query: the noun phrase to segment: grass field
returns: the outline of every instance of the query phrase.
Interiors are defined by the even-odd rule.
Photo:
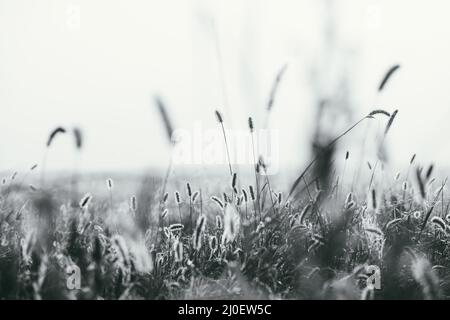
[[[5,299],[446,299],[450,294],[448,243],[449,202],[445,187],[446,181],[434,176],[433,165],[421,166],[413,156],[401,172],[392,177],[385,168],[384,141],[398,113],[374,110],[351,126],[340,135],[315,150],[314,157],[301,174],[292,178],[292,185],[281,185],[265,174],[268,165],[255,153],[255,164],[246,175],[240,174],[230,161],[223,169],[226,178],[199,177],[180,181],[171,175],[172,163],[166,172],[155,178],[81,178],[76,174],[58,179],[48,179],[45,162],[53,140],[59,135],[69,133],[63,128],[56,128],[49,136],[43,162],[26,172],[14,173],[3,179],[0,189],[0,298]],[[345,154],[343,171],[333,170],[337,144],[358,125],[375,117],[385,123],[376,163],[359,163],[370,173],[352,182],[339,180],[338,171],[344,178],[349,152]],[[170,140],[173,129],[163,103],[156,100]],[[229,150],[225,127],[226,122],[221,113],[216,111],[216,117],[224,138],[224,149]],[[76,148],[82,149],[82,133],[77,128],[74,132]],[[380,86],[381,91],[397,66],[388,71]],[[126,187],[130,181],[139,181],[139,188]],[[249,117],[249,130],[252,135],[256,128]],[[94,189],[92,180],[101,181]],[[277,76],[273,93],[280,80]]]

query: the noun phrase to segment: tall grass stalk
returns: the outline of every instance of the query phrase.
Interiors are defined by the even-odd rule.
[[[382,114],[390,116],[390,114],[383,110],[375,110],[370,113],[359,120],[350,127],[349,128],[326,145],[324,149],[327,149],[332,146],[344,136],[366,119],[370,119],[374,117],[374,116],[378,114]],[[302,180],[303,177],[319,158],[322,154],[317,154],[306,167],[295,181],[293,184],[285,201],[288,201],[292,195],[298,185]]]
[[[224,126],[224,122],[222,114],[217,110],[215,112],[217,120],[219,123],[221,127],[223,135],[226,151],[228,161],[229,169],[231,177],[233,176],[233,172],[231,162],[228,143],[226,133]]]

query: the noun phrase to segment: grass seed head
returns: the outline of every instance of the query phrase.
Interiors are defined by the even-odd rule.
[[[153,98],[155,102],[161,116],[161,118],[163,122],[169,142],[169,143],[174,144],[175,142],[173,138],[173,125],[168,113],[167,109],[160,97],[157,96]]]
[[[236,189],[237,178],[237,174],[235,173],[233,173],[232,179],[232,183],[231,185],[233,189]]]
[[[178,262],[182,262],[183,260],[183,243],[181,242],[182,241],[176,240],[173,245],[174,255],[175,261]]]
[[[378,86],[378,91],[381,92],[385,87],[388,81],[392,76],[400,67],[400,65],[396,64],[397,65],[393,65],[386,73],[380,83],[379,88]]]
[[[47,147],[50,147],[54,139],[58,134],[62,134],[66,133],[66,130],[62,127],[58,127],[54,129],[50,134],[47,141]]]
[[[212,196],[211,199],[222,209],[224,209],[224,205],[222,201],[217,197],[216,196]]]
[[[79,204],[80,208],[84,209],[87,208],[92,198],[91,194],[88,193],[81,199]]]
[[[431,223],[440,229],[445,232],[446,230],[446,226],[447,226],[444,220],[441,218],[437,216],[435,216],[430,220],[431,222]]]
[[[138,211],[137,210],[137,200],[136,196],[133,195],[130,200],[130,209],[134,212]]]
[[[202,243],[201,241],[203,232],[205,228],[206,222],[206,218],[204,215],[200,215],[197,221],[197,224],[194,232],[193,239],[193,245],[194,249],[198,251],[199,249],[200,251]]]
[[[225,208],[224,219],[224,230],[222,239],[223,243],[226,243],[234,241],[239,233],[240,223],[240,218],[234,206],[230,204],[227,204]]]
[[[428,169],[426,173],[426,180],[428,180],[430,178],[433,171],[434,166],[435,165],[431,164]]]
[[[191,199],[193,203],[195,203],[197,198],[199,195],[199,191],[197,191],[193,193]]]
[[[81,129],[80,129],[76,127],[76,128],[73,129],[73,132],[75,141],[75,145],[78,150],[81,150],[83,143],[83,138],[82,134]]]
[[[186,185],[187,189],[188,197],[191,197],[192,195],[192,191],[190,183],[188,182]]]
[[[217,215],[216,218],[216,226],[218,230],[219,228],[219,230],[223,228],[223,224],[221,216]]]
[[[248,120],[248,125],[251,133],[252,132],[254,131],[254,125],[252,117],[249,117]]]
[[[175,196],[176,202],[179,206],[181,204],[181,200],[180,193],[177,191],[175,191]]]
[[[211,251],[214,252],[216,251],[218,247],[218,243],[217,238],[216,236],[210,236],[209,242],[209,246]]]
[[[113,180],[110,178],[108,178],[107,181],[107,188],[110,190],[112,190],[114,186]]]
[[[217,110],[216,109],[215,113],[217,120],[219,123],[223,123],[223,118],[221,113]]]
[[[249,189],[250,195],[251,200],[254,201],[256,200],[254,190],[252,185],[249,185]]]
[[[380,109],[375,109],[377,110],[374,110],[369,113],[368,117],[372,117],[379,114],[382,114],[388,117],[390,117],[390,113],[384,110]]]

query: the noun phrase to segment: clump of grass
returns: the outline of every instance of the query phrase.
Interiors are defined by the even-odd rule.
[[[406,175],[402,171],[393,179],[387,179],[388,187],[372,182],[378,163],[385,162],[381,156],[374,165],[367,163],[372,176],[345,190],[344,178],[350,153],[346,151],[343,171],[339,180],[338,168],[329,172],[334,185],[321,182],[320,177],[307,175],[310,168],[323,154],[316,154],[285,194],[282,184],[267,178],[267,166],[253,147],[255,182],[249,185],[244,176],[233,172],[221,112],[215,113],[223,132],[231,179],[214,188],[199,179],[187,181],[185,192],[173,190],[174,202],[169,200],[169,194],[166,190],[167,173],[158,192],[160,207],[156,209],[132,195],[128,202],[120,200],[119,189],[115,190],[116,199],[112,198],[113,178],[105,180],[110,200],[95,193],[95,202],[89,193],[79,200],[78,206],[68,206],[63,189],[51,193],[42,186],[38,189],[32,185],[23,192],[19,189],[7,200],[16,172],[0,187],[0,299],[66,298],[89,299],[156,299],[198,297],[302,299],[320,298],[363,299],[416,298],[437,299],[450,296],[449,273],[450,259],[446,253],[449,244],[450,202],[444,195],[445,178],[440,187],[433,187],[438,179],[433,165],[416,168],[417,187],[409,182],[409,170],[415,163],[415,155],[411,157]],[[384,129],[384,137],[390,131],[397,114],[378,109],[371,112],[325,146],[329,148],[364,120],[381,115],[389,118]],[[67,267],[79,270],[83,276],[82,290],[71,291],[64,287]],[[383,290],[362,286],[369,277],[369,263],[381,267]],[[159,215],[159,223],[143,227],[130,213],[138,210]],[[156,103],[171,144],[173,128],[163,103],[157,98]],[[284,70],[278,74],[269,99],[268,113],[273,106],[276,91]],[[189,202],[189,223],[183,215],[185,193]],[[383,90],[394,69],[383,78],[379,91]],[[211,200],[204,203],[202,194],[206,189]],[[250,117],[248,125],[253,137],[255,126]],[[179,220],[169,215],[178,208]],[[254,206],[249,215],[246,208],[250,201]],[[74,133],[76,146],[80,149],[82,144]],[[35,165],[27,173],[21,174],[22,180],[34,169]],[[51,140],[63,132],[56,130]],[[306,184],[303,189],[297,188],[300,183]],[[192,188],[201,185],[197,192]],[[63,282],[63,287],[54,284]],[[266,179],[259,179],[265,173]]]

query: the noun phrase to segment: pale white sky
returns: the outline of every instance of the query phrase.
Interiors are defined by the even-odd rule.
[[[228,125],[231,121],[234,128],[245,128],[248,115],[253,115],[257,124],[263,121],[264,109],[275,74],[283,64],[289,63],[272,115],[271,127],[280,131],[280,163],[300,165],[308,156],[308,143],[311,133],[314,108],[311,75],[314,66],[326,64],[327,56],[323,54],[324,1],[312,0],[167,0],[163,1],[51,0],[0,0],[0,170],[21,170],[42,159],[44,145],[49,131],[57,125],[70,126],[77,125],[83,129],[86,142],[81,165],[87,170],[130,170],[166,164],[169,154],[164,129],[152,103],[152,94],[159,93],[164,97],[177,127],[189,130],[199,123],[206,128],[217,128],[213,111],[217,108],[224,110]],[[389,144],[394,162],[406,163],[412,153],[418,152],[419,159],[445,165],[450,159],[450,149],[446,145],[447,122],[450,117],[450,22],[448,18],[450,3],[445,0],[420,1],[347,0],[335,2],[335,10],[338,62],[348,73],[355,117],[367,113],[374,105],[383,106],[389,111],[400,110],[390,135]],[[49,156],[49,167],[56,169],[72,168],[74,147],[68,143],[68,137],[58,137]],[[376,96],[376,88],[385,71],[396,62],[403,66],[392,79],[383,95]],[[345,142],[350,150],[357,148],[362,128]],[[220,49],[222,68],[218,64],[217,45]]]

